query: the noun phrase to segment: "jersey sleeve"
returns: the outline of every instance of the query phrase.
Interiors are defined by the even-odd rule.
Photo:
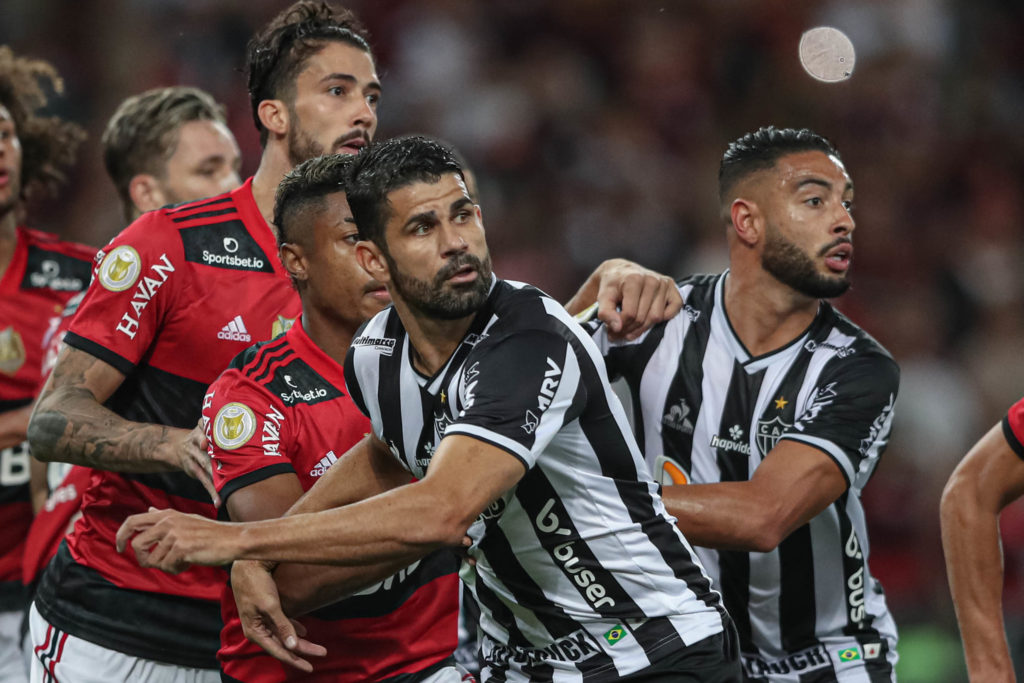
[[[92,281],[64,340],[69,345],[92,354],[126,374],[144,357],[165,318],[172,309],[177,290],[182,286],[184,261],[180,237],[161,211],[153,211],[145,214],[130,225],[97,255]]]
[[[539,455],[564,425],[579,417],[587,400],[579,363],[570,343],[557,334],[541,331],[529,331],[488,340],[478,346],[466,361],[460,391],[462,409],[452,424],[446,427],[445,435],[460,434],[481,440],[503,449],[521,460],[527,468],[532,467]]]
[[[234,492],[249,485],[278,474],[295,472],[287,450],[291,443],[290,423],[286,418],[284,405],[264,388],[254,383],[234,369],[228,369],[210,387],[203,402],[202,417],[211,458],[214,484],[224,501]]]
[[[1009,445],[1018,456],[1024,459],[1024,399],[1021,399],[1010,408],[1007,414],[1002,421],[1003,433]]]
[[[899,382],[899,368],[892,359],[880,354],[866,354],[859,357],[836,360],[831,368],[824,369],[817,384],[807,395],[793,425],[780,437],[814,446],[829,455],[839,466],[849,486],[861,487],[865,484],[887,444],[890,434]]]

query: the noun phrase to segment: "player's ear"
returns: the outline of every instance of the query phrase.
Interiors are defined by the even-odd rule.
[[[383,253],[377,244],[370,240],[361,240],[355,244],[357,262],[373,279],[386,284],[391,281],[390,273],[387,261],[384,257]]]
[[[743,244],[752,247],[760,241],[764,230],[764,219],[759,207],[754,201],[742,198],[735,198],[729,208],[730,229]]]
[[[286,135],[290,124],[288,108],[282,100],[263,100],[258,104],[257,113],[261,123],[268,132],[280,136]]]
[[[169,203],[161,188],[159,183],[153,175],[147,174],[138,174],[131,178],[128,185],[128,191],[130,199],[137,209],[141,213],[161,208]]]
[[[287,272],[298,282],[305,282],[308,278],[308,266],[303,249],[300,245],[293,243],[286,243],[280,246],[279,254],[282,264]]]

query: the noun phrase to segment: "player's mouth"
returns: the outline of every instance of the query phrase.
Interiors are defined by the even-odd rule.
[[[827,250],[824,255],[826,266],[832,271],[836,273],[844,273],[848,271],[853,257],[853,247],[851,243],[847,242],[843,242]]]
[[[372,280],[364,286],[363,292],[364,296],[368,296],[384,303],[389,303],[391,299],[388,291],[385,285],[375,280]]]
[[[10,173],[6,170],[0,169],[0,187],[5,187],[10,184]]]
[[[364,131],[355,131],[337,140],[333,149],[333,153],[340,154],[357,155],[360,151],[368,145],[369,141]]]
[[[474,282],[479,276],[479,271],[474,265],[466,264],[458,269],[446,279],[446,281],[455,284],[464,284]]]

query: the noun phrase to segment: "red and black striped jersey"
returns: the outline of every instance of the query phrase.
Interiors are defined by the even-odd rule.
[[[194,428],[200,417],[202,401],[208,387],[235,355],[255,341],[270,339],[297,318],[301,305],[277,257],[275,238],[252,197],[251,180],[229,193],[151,212],[137,219],[98,254],[93,281],[63,342],[96,357],[122,372],[126,379],[105,405],[126,419],[181,428]],[[191,667],[215,668],[220,626],[219,598],[226,576],[220,568],[195,568],[176,576],[139,567],[134,557],[114,551],[115,533],[125,518],[153,506],[212,516],[216,513],[203,486],[183,473],[133,474],[95,470],[82,499],[82,518],[41,579],[35,602],[44,618],[59,628],[104,647],[140,657]]]
[[[272,476],[287,473],[296,475],[306,491],[348,450],[370,432],[370,421],[360,413],[346,392],[342,367],[327,355],[308,336],[299,323],[282,337],[245,350],[210,388],[202,407],[216,483],[224,502],[238,490]],[[252,683],[292,680],[333,682],[354,681],[374,682],[423,671],[450,656],[456,645],[460,560],[450,550],[441,550],[361,592],[300,619],[308,631],[308,639],[327,646],[328,656],[314,660],[315,672],[310,676],[278,662],[244,637],[230,586],[225,589],[222,601],[223,628],[219,656],[223,672],[231,678]]]
[[[12,259],[0,279],[0,413],[20,408],[32,402],[41,385],[41,366],[44,354],[43,341],[49,328],[57,322],[68,300],[88,285],[94,248],[61,240],[49,233],[18,227]],[[0,450],[0,610],[17,609],[21,593],[21,565],[24,543],[32,517],[28,488],[29,474],[29,457],[27,444],[23,442]]]

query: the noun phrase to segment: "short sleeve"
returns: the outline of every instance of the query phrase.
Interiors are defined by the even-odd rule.
[[[167,225],[163,212],[155,211],[143,215],[129,226],[98,254],[92,280],[64,340],[69,345],[92,354],[127,375],[146,354],[166,315],[172,308],[176,290],[183,285],[183,260],[181,243],[174,226]]]
[[[446,429],[444,435],[461,434],[482,440],[509,452],[530,468],[562,427],[579,416],[587,400],[579,363],[570,342],[556,334],[539,330],[513,334],[481,342],[466,360],[460,388],[461,412]]]
[[[284,406],[265,389],[250,380],[234,369],[228,369],[210,387],[203,402],[202,417],[208,441],[208,451],[211,457],[214,484],[224,501],[235,491],[274,475],[295,472],[287,451],[291,441]]]
[[[887,444],[890,434],[899,382],[899,368],[892,359],[880,354],[867,354],[850,358],[836,358],[822,372],[818,382],[806,397],[793,426],[779,438],[801,442],[818,448],[834,459],[842,471],[848,485],[859,488],[865,484]]]
[[[1004,436],[1013,451],[1024,460],[1024,399],[1021,399],[1011,407],[1002,422]]]

